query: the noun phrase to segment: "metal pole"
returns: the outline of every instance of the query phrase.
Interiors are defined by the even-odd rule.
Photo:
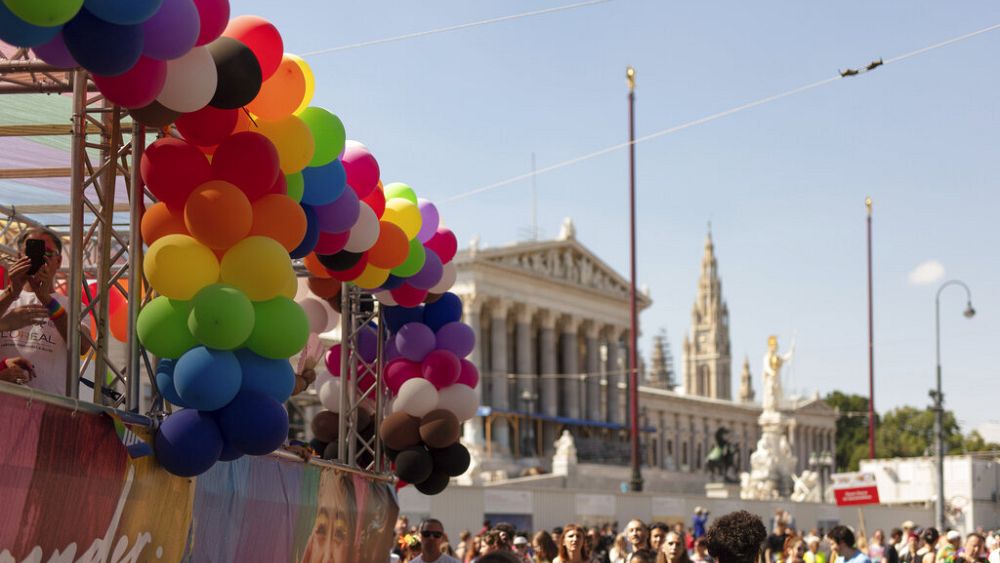
[[[631,469],[630,492],[641,492],[643,488],[643,480],[640,469],[638,410],[638,355],[637,351],[638,331],[638,317],[636,293],[637,266],[636,261],[636,242],[635,201],[636,197],[635,180],[635,130],[634,107],[635,71],[630,65],[626,72],[628,83],[629,155],[629,193],[630,215],[630,326],[629,379],[629,398],[631,421]]]
[[[868,280],[868,340],[869,362],[869,393],[868,416],[869,444],[869,459],[875,459],[875,438],[874,393],[874,355],[873,332],[873,284],[872,261],[872,200],[869,196],[865,201],[867,210],[867,254]]]
[[[132,127],[130,175],[130,217],[128,249],[129,264],[128,311],[129,319],[128,323],[129,331],[128,335],[126,409],[138,413],[141,394],[141,375],[139,342],[135,329],[138,313],[141,307],[143,298],[142,241],[140,225],[144,211],[144,192],[142,178],[140,172],[140,164],[145,145],[145,126],[135,121]]]
[[[66,377],[66,393],[69,398],[79,398],[79,384],[81,337],[79,328],[81,321],[81,290],[83,286],[84,202],[83,192],[86,133],[86,105],[87,73],[83,70],[73,71],[73,98],[71,172],[70,257],[67,322],[68,353]]]

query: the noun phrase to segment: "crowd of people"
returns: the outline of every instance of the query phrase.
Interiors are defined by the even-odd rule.
[[[887,535],[880,528],[869,534],[841,524],[828,529],[799,530],[790,514],[782,510],[777,511],[766,527],[762,518],[745,511],[732,512],[708,523],[709,513],[698,507],[688,528],[681,523],[646,522],[633,518],[620,533],[616,524],[582,526],[575,524],[532,532],[517,529],[511,524],[485,522],[478,532],[462,531],[458,538],[449,538],[439,520],[427,519],[414,526],[404,517],[399,518],[395,529],[397,541],[390,558],[390,562],[439,563],[1000,563],[1000,532],[985,533],[981,530],[964,535],[956,530],[938,530],[932,527],[919,527],[907,520]]]

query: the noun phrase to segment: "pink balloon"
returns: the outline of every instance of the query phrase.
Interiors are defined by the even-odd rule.
[[[166,81],[167,69],[167,62],[141,56],[138,62],[129,70],[122,74],[114,76],[106,76],[92,75],[94,82],[106,99],[120,106],[131,109],[143,107],[153,102],[162,90]]]
[[[363,144],[350,140],[346,142],[344,152],[340,158],[346,172],[347,182],[355,191],[360,199],[366,198],[377,186],[380,175],[379,165],[373,155]]]
[[[229,0],[193,0],[196,6],[199,14],[200,22],[200,31],[195,45],[200,46],[211,42],[220,37],[227,25],[229,20],[230,10]]]
[[[399,306],[410,308],[415,307],[421,304],[428,294],[428,290],[422,290],[414,288],[408,284],[404,284],[396,289],[390,291],[392,298],[396,301]]]
[[[468,360],[464,359],[460,360],[461,367],[459,376],[456,383],[462,384],[474,388],[478,385],[480,377],[478,370],[474,364]]]
[[[326,356],[326,365],[329,372],[333,377],[341,377],[340,361],[341,351],[341,345],[336,343],[328,352]]]
[[[420,377],[421,371],[421,364],[402,358],[398,358],[389,362],[384,369],[384,382],[394,396],[397,394],[401,386],[407,381],[414,378]]]
[[[431,352],[424,358],[421,364],[421,372],[424,378],[431,382],[438,390],[456,383],[460,375],[461,369],[461,364],[459,358],[453,353],[449,351],[439,349]]]
[[[331,233],[320,231],[319,238],[314,250],[317,254],[328,255],[335,254],[343,250],[346,245],[350,235],[350,231],[338,233]]]
[[[453,259],[457,251],[457,240],[453,232],[449,229],[445,227],[439,227],[436,234],[428,240],[425,246],[435,252],[441,260],[442,264],[447,264]]]

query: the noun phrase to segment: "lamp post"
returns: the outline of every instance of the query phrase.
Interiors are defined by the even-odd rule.
[[[534,404],[537,399],[537,395],[528,389],[524,389],[520,396],[524,409],[527,414],[526,418],[527,426],[524,439],[524,443],[522,449],[525,457],[532,457],[535,455],[534,448],[535,437],[534,432],[534,425],[531,416],[534,412]]]
[[[834,455],[828,450],[820,452],[811,452],[809,459],[809,466],[819,473],[820,477],[820,503],[826,503],[826,483],[834,465]]]
[[[635,131],[634,108],[635,72],[633,67],[628,66],[626,72],[628,87],[629,152],[629,192],[630,214],[630,338],[628,372],[629,398],[631,430],[631,477],[629,486],[631,492],[641,492],[643,488],[643,481],[640,467],[638,415],[638,355],[637,351],[638,329],[636,285],[636,214],[635,163]]]
[[[935,439],[936,461],[937,491],[935,507],[935,523],[938,530],[943,530],[945,522],[944,475],[944,447],[943,424],[943,401],[940,352],[940,295],[947,286],[958,285],[965,289],[967,297],[967,306],[963,314],[967,318],[971,318],[976,314],[971,302],[971,291],[965,283],[959,280],[951,280],[942,284],[938,289],[935,300],[936,372],[936,389],[934,393],[935,411]]]

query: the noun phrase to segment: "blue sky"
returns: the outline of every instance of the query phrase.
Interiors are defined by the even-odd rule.
[[[875,200],[876,406],[880,411],[903,404],[926,406],[934,372],[934,293],[943,279],[959,278],[971,285],[977,318],[963,319],[964,294],[954,287],[943,295],[943,363],[947,401],[968,428],[993,418],[998,370],[993,351],[1000,336],[1000,243],[997,165],[999,30],[846,80],[638,145],[639,280],[650,287],[655,303],[642,317],[645,345],[661,327],[666,328],[679,365],[682,335],[688,330],[707,222],[711,220],[725,295],[731,311],[734,377],[745,354],[758,380],[768,334],[778,334],[784,346],[796,335],[796,356],[789,377],[793,389],[867,393],[864,197]],[[679,2],[615,0],[594,6],[405,41],[307,57],[318,79],[315,102],[341,115],[350,137],[366,143],[379,158],[385,180],[408,182],[422,196],[437,201],[529,171],[532,152],[540,168],[627,140],[624,68],[629,63],[638,69],[637,132],[641,136],[835,75],[837,70],[886,59],[1000,22],[997,2]],[[233,0],[233,13],[265,16],[281,29],[288,52],[300,53],[566,4],[572,1],[487,1],[361,2]],[[622,273],[627,270],[627,154],[623,150],[537,177],[539,223],[544,236],[556,236],[562,217],[573,216],[580,240]],[[531,223],[531,181],[523,181],[477,196],[440,204],[444,219],[465,243],[476,234],[489,246],[514,242]],[[910,273],[932,259],[943,265],[944,277],[928,284],[912,284]]]

